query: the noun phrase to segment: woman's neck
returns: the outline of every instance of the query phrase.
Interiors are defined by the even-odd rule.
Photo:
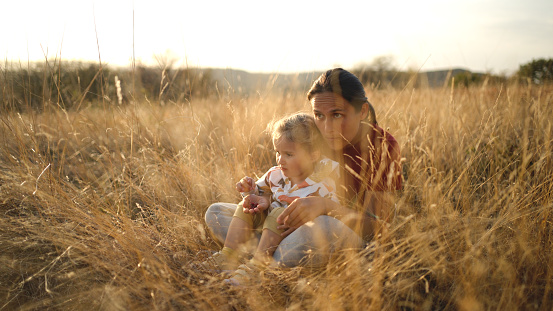
[[[332,159],[336,161],[343,157],[344,153],[348,153],[352,148],[357,149],[361,142],[364,137],[366,139],[367,134],[369,134],[372,141],[374,135],[374,131],[370,125],[363,123],[362,122],[357,133],[351,141],[346,145],[345,145],[340,149],[334,150],[330,149],[327,156]]]
[[[361,122],[358,133],[356,135],[352,140],[353,141],[349,144],[355,146],[359,144],[363,139],[367,139],[367,135],[369,135],[369,139],[372,141],[374,139],[375,131],[375,126],[377,125],[373,125],[363,122]]]

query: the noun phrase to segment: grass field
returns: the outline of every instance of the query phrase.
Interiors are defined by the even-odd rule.
[[[219,275],[198,274],[190,267],[218,248],[204,228],[203,213],[212,202],[239,202],[234,183],[245,175],[261,174],[275,161],[264,126],[275,116],[309,108],[304,91],[243,97],[227,91],[211,97],[161,105],[154,99],[137,99],[121,106],[115,101],[82,106],[78,109],[62,110],[55,101],[45,102],[42,111],[2,109],[0,127],[0,310],[64,309],[69,310],[286,310],[378,310],[385,309],[430,310],[441,309],[464,310],[551,310],[553,306],[553,216],[551,212],[553,205],[553,86],[491,85],[468,87],[381,89],[367,89],[381,126],[389,128],[400,144],[403,159],[404,190],[396,194],[396,215],[387,234],[378,238],[366,249],[356,254],[338,254],[326,268],[314,271],[300,268],[271,270],[260,277],[260,285],[242,290],[225,287]]]

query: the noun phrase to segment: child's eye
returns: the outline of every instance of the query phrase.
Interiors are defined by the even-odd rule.
[[[291,153],[286,153],[286,156],[290,157],[294,155]]]

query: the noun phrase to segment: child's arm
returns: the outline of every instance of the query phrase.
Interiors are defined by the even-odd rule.
[[[270,207],[272,194],[269,180],[274,168],[272,168],[263,175],[258,181],[254,183],[253,179],[247,176],[241,179],[241,180],[237,185],[236,189],[241,192],[244,199],[242,203],[245,213],[256,213],[261,212]]]
[[[236,190],[242,193],[252,194],[259,195],[258,187],[257,186],[252,177],[244,176],[236,185]]]
[[[251,194],[244,197],[243,202],[243,206],[245,214],[246,213],[252,213],[250,214],[262,212],[268,208],[271,202],[271,196],[269,195],[253,195]]]

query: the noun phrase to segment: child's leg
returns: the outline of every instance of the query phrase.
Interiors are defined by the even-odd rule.
[[[254,260],[260,262],[267,263],[271,261],[274,252],[282,240],[281,234],[283,231],[277,229],[277,218],[284,210],[283,206],[280,208],[276,208],[271,211],[265,220],[263,227],[262,235],[256,251],[254,255]]]
[[[247,214],[243,212],[242,204],[235,205],[234,215],[228,224],[228,228],[225,239],[224,246],[220,251],[212,255],[198,266],[204,269],[215,270],[221,272],[229,270],[234,270],[239,266],[242,256],[253,248],[245,242],[257,242],[257,239],[252,239],[255,233],[255,228],[260,228],[266,216],[262,213],[254,214]]]
[[[277,230],[277,224],[276,219],[285,208],[276,208],[268,214],[264,222],[262,235],[256,251],[253,258],[245,264],[238,267],[238,268],[234,273],[232,277],[226,280],[229,284],[236,285],[247,284],[254,278],[258,271],[264,269],[271,263],[273,254],[277,248],[282,239],[281,235],[281,230]]]
[[[266,217],[264,213],[252,214],[247,214],[243,212],[242,204],[238,204],[238,205],[229,226],[225,241],[224,246],[231,249],[236,250],[243,244],[249,241],[253,237],[255,228],[259,227],[262,224]]]
[[[237,217],[233,217],[229,226],[226,238],[224,244],[224,246],[235,250],[241,245],[249,240],[253,234],[253,225]]]
[[[254,260],[261,262],[266,263],[270,262],[275,251],[278,246],[283,238],[278,234],[268,229],[264,229],[257,249],[254,255]]]

